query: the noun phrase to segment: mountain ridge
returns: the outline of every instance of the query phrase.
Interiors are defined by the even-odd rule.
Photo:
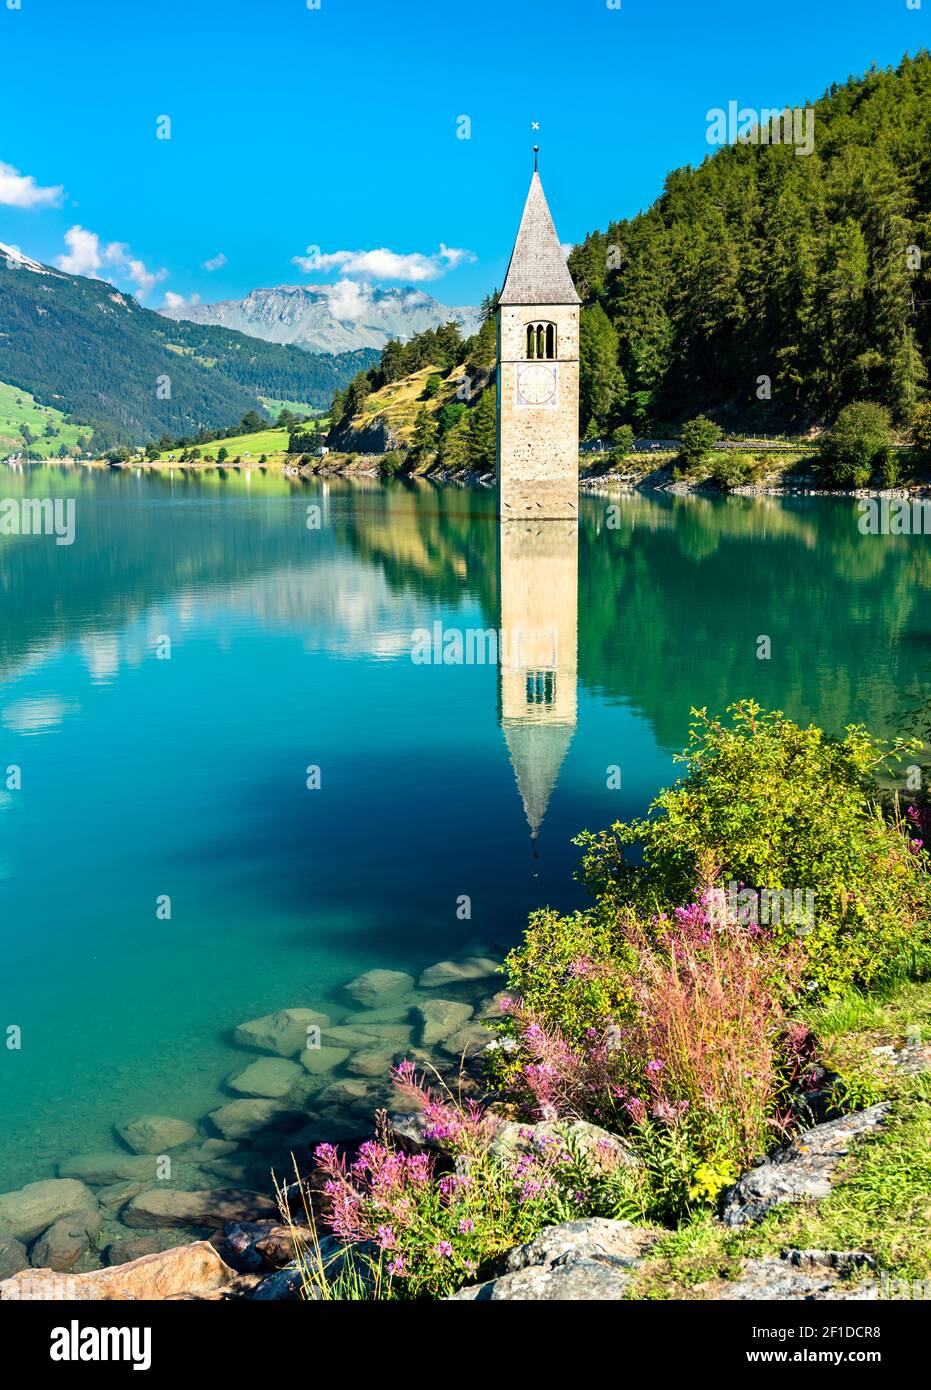
[[[172,320],[224,327],[269,342],[317,352],[341,352],[364,348],[381,349],[391,339],[405,340],[422,331],[455,321],[465,336],[470,336],[479,326],[478,310],[470,306],[447,306],[414,286],[374,287],[365,282],[341,281],[334,285],[282,285],[256,288],[240,299],[162,309],[161,313]]]
[[[368,348],[338,354],[309,352],[290,345],[275,344],[223,327],[173,321],[106,281],[73,275],[42,264],[16,248],[0,243],[0,379],[59,411],[93,435],[94,448],[105,449],[117,444],[140,444],[167,434],[175,438],[228,426],[252,410],[262,411],[261,398],[303,401],[325,410],[335,392],[378,357]]]

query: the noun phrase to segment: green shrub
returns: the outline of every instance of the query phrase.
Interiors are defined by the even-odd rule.
[[[762,471],[761,466],[755,458],[747,453],[732,451],[721,451],[711,455],[709,460],[710,466],[709,480],[722,489],[726,490],[740,486],[746,486],[755,481]]]
[[[387,452],[382,458],[380,462],[380,471],[385,476],[391,477],[401,472],[405,465],[405,457],[402,452],[396,450]]]
[[[923,461],[931,460],[931,401],[927,401],[918,406],[914,413],[911,432],[914,445],[916,450]]]
[[[815,726],[801,728],[778,711],[767,713],[750,700],[732,706],[729,724],[696,710],[687,750],[676,758],[686,766],[685,776],[656,798],[646,818],[577,839],[583,850],[582,877],[595,894],[599,913],[612,917],[633,910],[644,917],[684,907],[710,887],[812,893],[811,922],[782,921],[771,926],[775,939],[787,946],[800,939],[804,950],[806,989],[833,992],[855,983],[868,984],[929,938],[929,882],[921,854],[912,853],[904,829],[885,820],[876,800],[874,773],[890,757],[897,757],[908,745],[886,746],[872,739],[862,727],[849,726],[843,739],[831,739]],[[642,858],[629,854],[638,845]]]
[[[628,424],[622,424],[612,432],[610,441],[613,452],[621,459],[632,452],[635,437],[633,427]]]
[[[822,467],[829,482],[837,487],[865,487],[883,460],[894,441],[889,412],[876,402],[853,402],[841,411],[833,428],[822,447]]]
[[[719,437],[719,429],[711,420],[704,416],[699,416],[683,425],[680,432],[680,454],[677,463],[677,472],[688,475],[696,472],[707,459]]]
[[[878,464],[881,482],[884,488],[892,488],[897,486],[902,478],[902,468],[899,454],[894,446],[887,446],[881,453]]]
[[[621,1014],[630,995],[631,975],[637,957],[610,915],[578,913],[566,918],[547,908],[531,915],[522,945],[507,956],[505,963],[509,988],[527,1010],[548,1020],[572,1043],[579,1041],[587,1030]]]

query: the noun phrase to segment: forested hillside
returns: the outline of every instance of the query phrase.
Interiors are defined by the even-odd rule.
[[[102,281],[32,269],[25,264],[0,258],[0,380],[32,394],[41,404],[53,406],[92,434],[97,449],[120,443],[135,444],[164,435],[196,435],[199,429],[225,427],[261,405],[259,397],[303,401],[325,409],[336,390],[378,357],[374,350],[364,349],[333,356],[264,342],[227,329],[168,320]]]
[[[660,198],[647,212],[588,235],[568,260],[584,303],[582,341],[582,425],[601,431],[623,420],[657,432],[704,411],[720,423],[762,430],[832,421],[841,407],[856,398],[885,403],[902,426],[926,390],[931,349],[931,57],[925,51],[892,70],[876,71],[831,88],[816,104],[814,152],[802,157],[791,146],[730,145],[697,167],[671,172]],[[768,400],[761,376],[772,381]]]

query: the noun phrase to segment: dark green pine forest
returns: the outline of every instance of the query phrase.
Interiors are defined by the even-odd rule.
[[[41,403],[57,407],[75,423],[86,424],[98,450],[117,444],[136,444],[164,435],[194,437],[199,430],[223,428],[261,406],[260,397],[304,402],[324,410],[335,392],[378,357],[370,348],[336,355],[314,353],[275,344],[223,328],[167,319],[102,281],[55,272],[39,274],[10,266],[0,257],[0,380],[32,393]]]
[[[814,152],[801,158],[791,146],[727,145],[697,167],[672,171],[657,202],[647,211],[589,234],[571,253],[569,264],[584,303],[582,330],[582,426],[593,433],[627,421],[638,431],[658,433],[701,412],[725,426],[769,432],[832,422],[845,403],[866,399],[884,403],[898,425],[907,425],[917,402],[927,394],[931,331],[931,57],[925,50],[896,67],[835,85],[815,103]],[[762,375],[771,379],[771,399],[758,397]]]

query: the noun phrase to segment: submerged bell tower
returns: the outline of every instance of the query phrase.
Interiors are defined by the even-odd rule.
[[[580,302],[545,197],[538,170],[538,147],[534,147],[534,171],[498,306],[497,434],[497,480],[498,514],[503,519],[572,519],[578,516],[579,400],[579,326]]]

